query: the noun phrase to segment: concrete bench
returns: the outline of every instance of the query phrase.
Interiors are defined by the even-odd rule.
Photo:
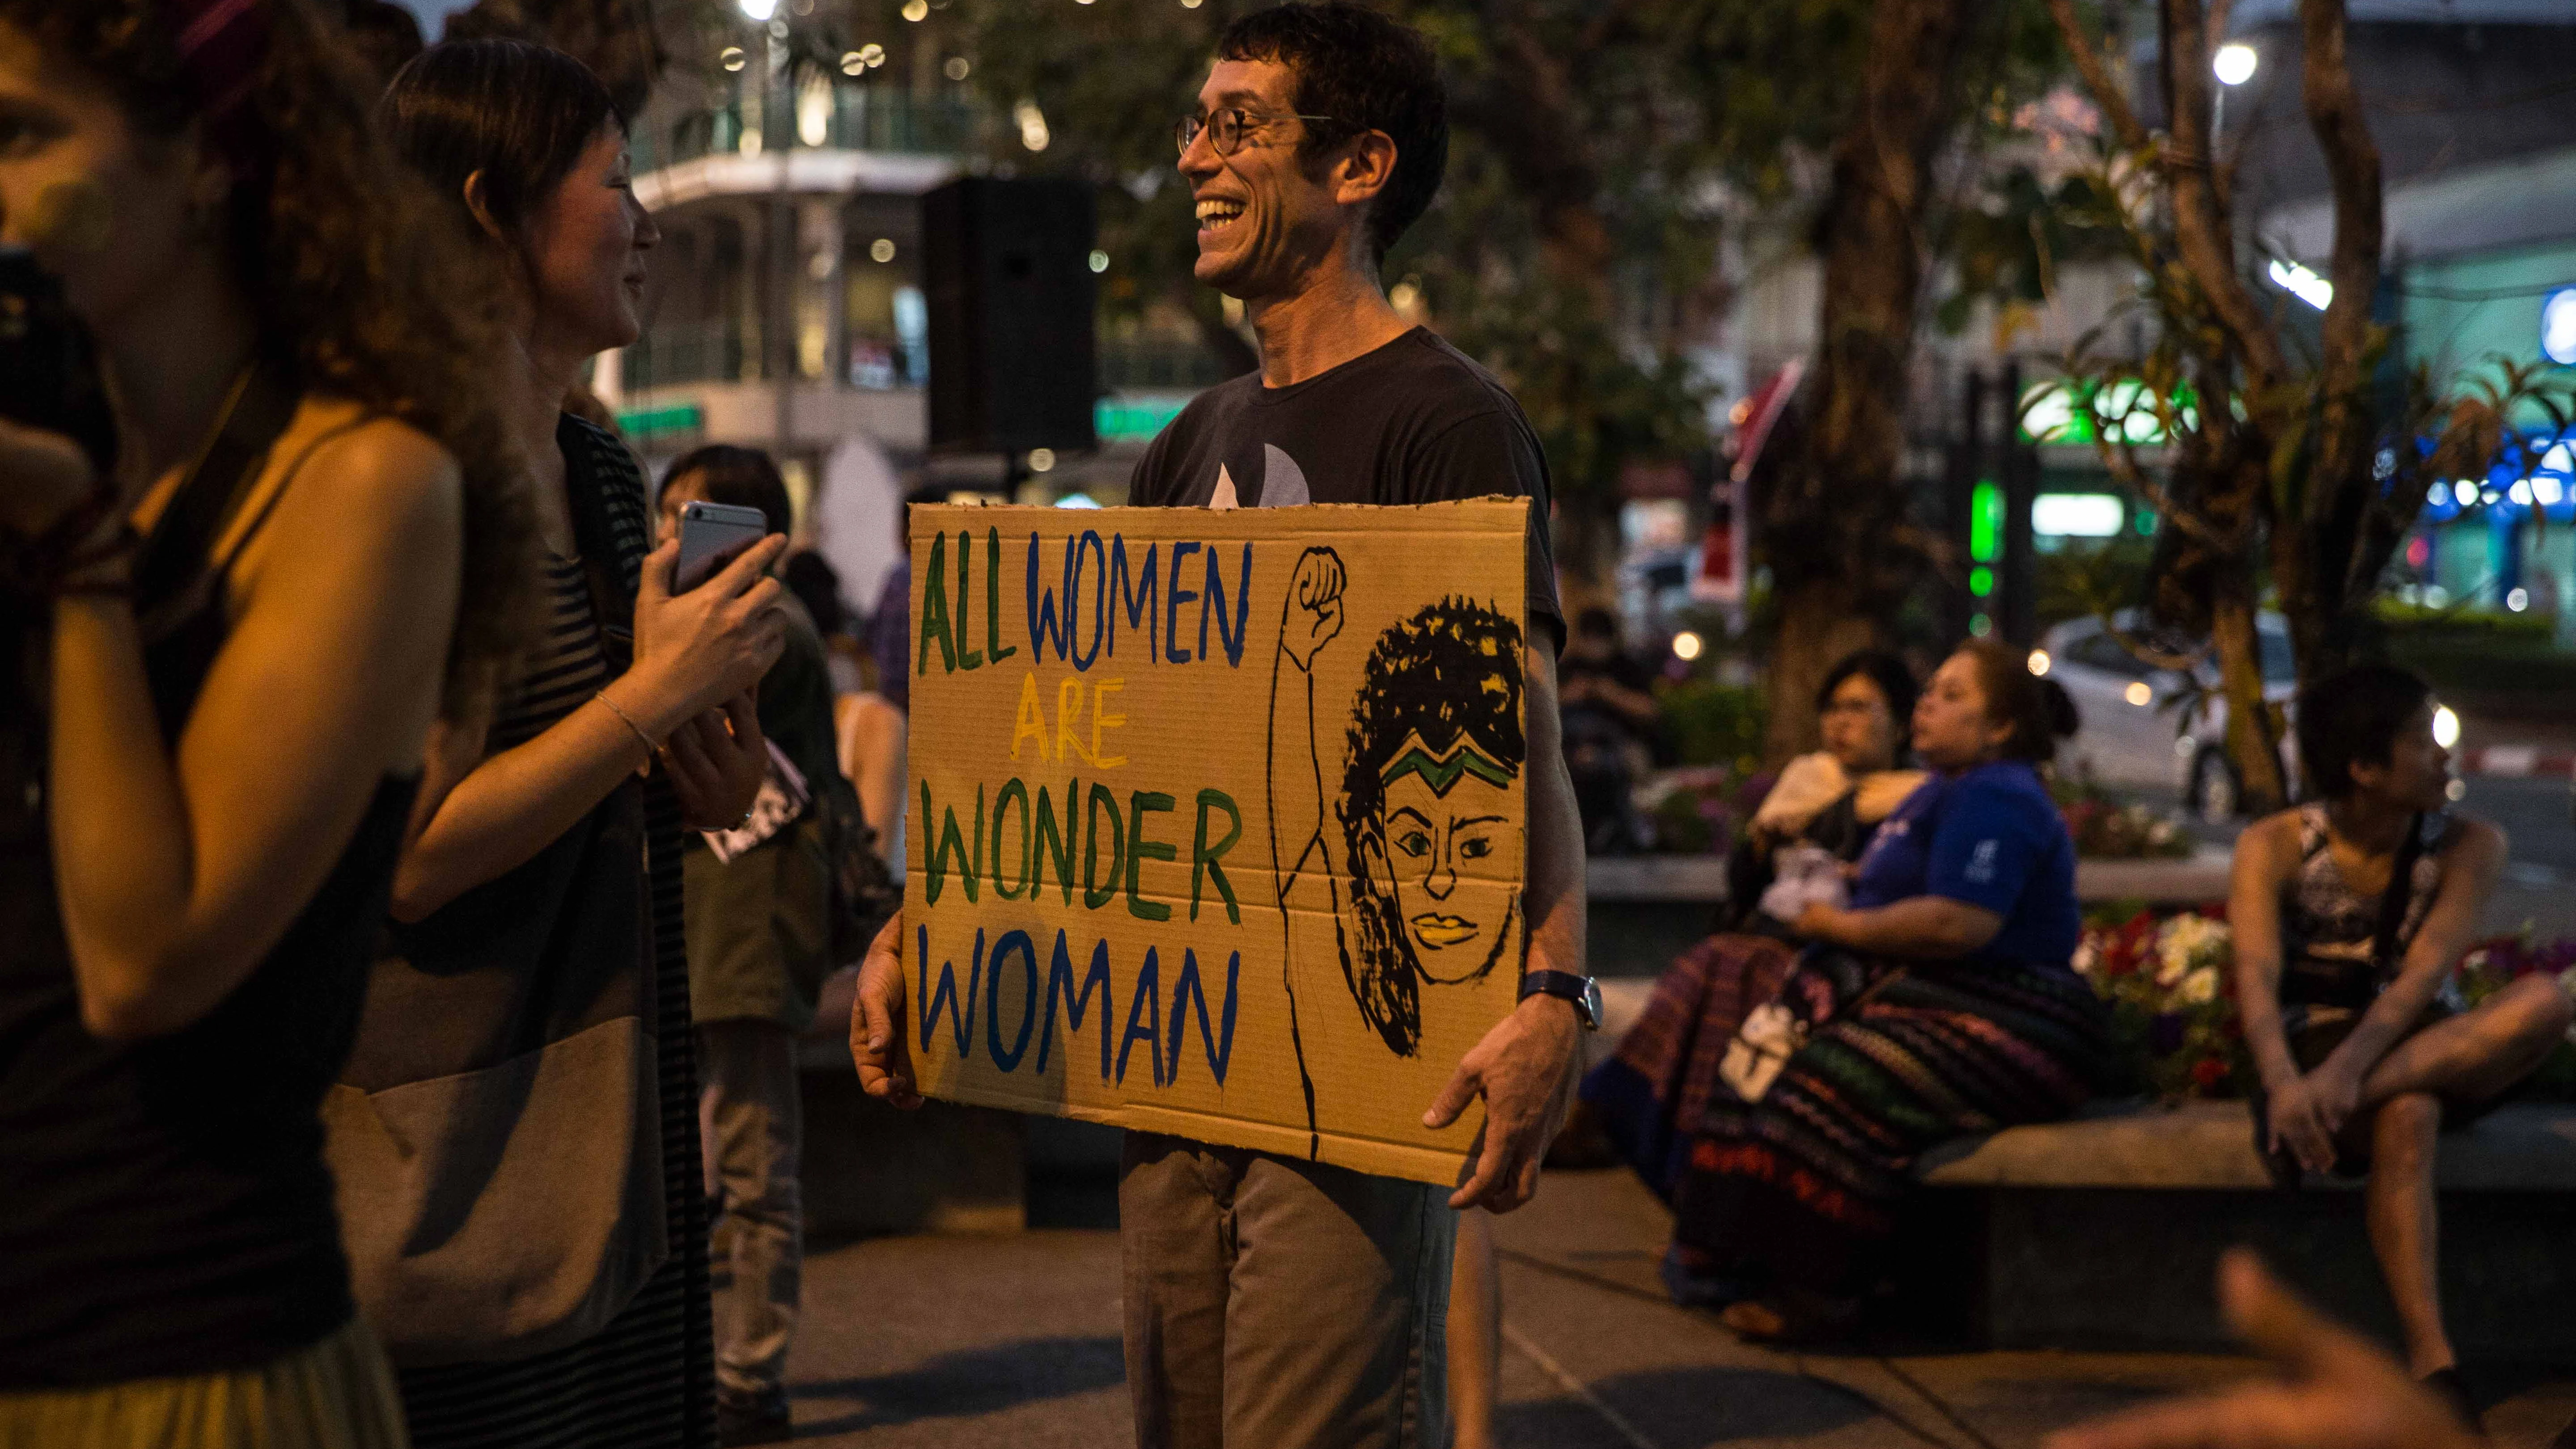
[[[2021,1127],[1947,1144],[1924,1156],[1918,1174],[1927,1185],[1944,1188],[2139,1188],[2211,1191],[2273,1191],[2254,1144],[2247,1106],[2240,1102],[2197,1102],[2169,1108],[2102,1101],[2067,1122]],[[2443,1192],[2576,1192],[2576,1107],[2515,1103],[2441,1139],[2437,1181]],[[2357,1191],[2361,1180],[2310,1175],[2309,1190]]]
[[[2187,907],[2224,900],[2228,894],[2232,855],[2227,847],[2202,843],[2190,857],[2175,859],[2079,859],[2076,871],[2076,893],[2080,902],[2090,905],[2139,900],[2152,905]]]
[[[2244,1103],[2197,1103],[2173,1109],[2100,1103],[2072,1122],[2018,1128],[1941,1146],[1923,1159],[1924,1210],[1909,1215],[1903,1259],[1925,1269],[1906,1285],[1908,1298],[1977,1341],[2005,1348],[2220,1349],[2230,1342],[2215,1314],[2210,1283],[2218,1253],[2236,1242],[2254,1245],[2292,1282],[2335,1313],[2393,1338],[2395,1323],[2368,1246],[2358,1181],[2312,1177],[2301,1193],[2273,1190],[2256,1153]],[[2576,1364],[2576,1107],[2516,1103],[2440,1140],[2441,1276],[2446,1315],[2463,1354],[2474,1361]]]
[[[1718,907],[1727,897],[1723,856],[1648,855],[1592,858],[1586,862],[1587,956],[1593,974],[1606,979],[1653,978],[1667,968],[1676,955],[1714,930]]]
[[[2220,1350],[2233,1346],[2216,1316],[2210,1284],[2219,1253],[2236,1242],[2258,1246],[2285,1276],[2345,1318],[2393,1335],[2394,1321],[2368,1247],[2357,1180],[2313,1177],[2297,1195],[2273,1190],[2255,1146],[2245,1103],[2196,1103],[2170,1109],[2133,1102],[2097,1102],[2073,1120],[1962,1139],[1928,1152],[1917,1169],[1928,1190],[1903,1219],[1904,1298],[1916,1328],[1995,1347]],[[2483,1360],[2576,1364],[2576,1106],[2512,1104],[2440,1140],[2442,1283],[2448,1318],[2464,1353]],[[1646,1006],[1651,980],[1604,981],[1606,1028],[1585,1042],[1590,1063],[1606,1058]]]

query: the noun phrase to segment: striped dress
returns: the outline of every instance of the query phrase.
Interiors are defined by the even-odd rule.
[[[672,1241],[668,1260],[609,1327],[583,1343],[514,1362],[405,1369],[399,1376],[414,1449],[711,1449],[715,1443],[713,1354],[694,1051],[683,935],[679,806],[666,781],[656,772],[645,791],[654,952],[655,1027],[665,1188]],[[556,558],[546,566],[552,621],[514,695],[496,717],[488,750],[496,752],[533,737],[585,702],[615,671],[592,616],[581,560]],[[606,430],[566,414],[557,437],[567,463],[566,486],[583,534],[613,559],[614,573],[631,599],[652,541],[644,480],[623,443]]]
[[[500,753],[535,738],[589,699],[611,678],[609,661],[595,621],[581,558],[549,554],[544,567],[548,622],[518,681],[496,710],[486,748],[487,755]]]

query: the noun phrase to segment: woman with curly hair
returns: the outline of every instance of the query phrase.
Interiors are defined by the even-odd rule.
[[[472,365],[499,340],[458,235],[380,141],[341,39],[300,0],[0,0],[0,315],[25,320],[0,345],[0,528],[0,1156],[10,1167],[0,1220],[0,1445],[395,1446],[405,1439],[390,1373],[354,1309],[315,1109],[347,1052],[428,738],[443,709],[468,710],[513,639],[523,508],[505,438]],[[83,389],[59,362],[93,350],[106,385]]]

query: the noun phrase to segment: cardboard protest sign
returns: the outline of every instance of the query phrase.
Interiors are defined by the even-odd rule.
[[[919,507],[914,508],[905,953],[914,1066],[925,1094],[1260,1148],[1443,1185],[1455,1182],[1481,1114],[1434,1133],[1420,1119],[1465,1053],[1513,1007],[1526,948],[1523,654],[1526,500],[1494,499],[1401,508],[1314,506],[1248,510]]]

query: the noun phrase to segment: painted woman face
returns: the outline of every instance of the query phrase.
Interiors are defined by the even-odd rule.
[[[1510,796],[1511,773],[1462,739],[1445,760],[1416,749],[1400,752],[1385,781],[1383,836],[1394,904],[1422,973],[1430,980],[1451,983],[1475,979],[1489,971],[1513,939],[1519,916],[1517,893],[1474,889],[1471,883],[1505,881],[1509,853],[1524,826],[1519,808]]]

